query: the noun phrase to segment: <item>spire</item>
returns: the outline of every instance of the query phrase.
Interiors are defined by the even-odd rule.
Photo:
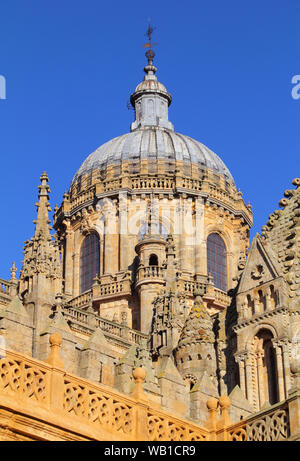
[[[36,204],[37,208],[37,220],[32,221],[36,225],[35,232],[35,237],[41,236],[46,237],[50,236],[50,221],[47,213],[51,211],[49,202],[49,198],[50,188],[48,184],[49,180],[46,172],[43,172],[40,178],[41,183],[38,187],[39,191],[39,200]]]
[[[144,48],[148,48],[145,54],[148,63],[144,68],[145,75],[144,80],[136,88],[130,99],[132,105],[135,110],[135,120],[131,126],[131,131],[147,126],[162,127],[172,130],[175,130],[172,124],[168,119],[168,107],[171,103],[172,99],[171,95],[168,93],[164,85],[158,81],[155,74],[157,69],[153,64],[155,53],[152,47],[156,44],[152,42],[152,35],[154,28],[149,24],[146,35],[148,38],[148,42],[144,44]]]
[[[21,281],[35,274],[42,273],[53,279],[60,279],[61,277],[60,256],[57,241],[53,239],[50,233],[51,228],[48,214],[51,210],[49,202],[49,198],[50,188],[48,184],[49,180],[45,171],[40,178],[41,183],[38,187],[39,191],[37,206],[37,219],[32,222],[35,224],[35,232],[33,237],[25,242],[24,251],[24,260],[20,279]],[[54,294],[61,290],[57,289]]]

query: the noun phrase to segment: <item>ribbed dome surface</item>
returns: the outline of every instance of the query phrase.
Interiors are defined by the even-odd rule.
[[[167,93],[167,90],[165,86],[163,84],[156,80],[145,80],[138,85],[135,90],[135,93],[142,91],[157,91],[168,94]]]
[[[77,172],[73,179],[73,183],[77,181],[80,176],[91,173],[95,169],[104,171],[108,165],[120,165],[122,162],[131,160],[135,162],[146,159],[153,161],[163,159],[169,162],[183,161],[184,163],[197,165],[203,170],[208,168],[223,176],[229,181],[234,183],[233,178],[224,163],[215,153],[199,142],[189,137],[161,127],[148,127],[136,130],[113,139],[102,145],[85,160]]]

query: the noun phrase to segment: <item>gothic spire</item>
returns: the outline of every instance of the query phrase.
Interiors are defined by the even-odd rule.
[[[39,191],[39,196],[38,194],[39,201],[35,203],[37,207],[37,219],[32,222],[36,225],[35,230],[35,237],[39,237],[44,236],[42,237],[46,238],[50,237],[50,232],[51,228],[48,214],[51,210],[50,206],[49,201],[50,188],[48,184],[49,180],[46,172],[43,172],[40,178],[41,183],[38,187]]]
[[[50,188],[48,184],[49,180],[45,171],[40,178],[41,183],[38,187],[39,191],[37,206],[37,219],[32,222],[35,224],[35,232],[31,240],[25,242],[24,251],[24,260],[20,279],[23,280],[36,274],[42,273],[51,278],[56,279],[60,279],[61,277],[60,256],[57,241],[53,239],[50,233],[51,228],[48,214],[51,210],[49,200]]]

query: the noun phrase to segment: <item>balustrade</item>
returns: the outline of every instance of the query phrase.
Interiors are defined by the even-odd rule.
[[[140,368],[134,372],[136,390],[131,395],[127,396],[99,383],[93,383],[64,371],[59,352],[61,341],[60,335],[55,334],[50,337],[52,351],[45,362],[8,350],[0,360],[0,398],[7,414],[11,411],[15,416],[21,407],[26,419],[18,419],[18,429],[23,420],[27,435],[33,439],[38,438],[40,429],[45,436],[45,427],[53,426],[49,433],[52,441],[57,436],[60,441],[72,433],[75,438],[80,437],[86,440],[103,440],[108,434],[111,440],[185,441],[206,441],[213,440],[236,441],[282,441],[292,439],[299,434],[298,426],[291,431],[291,418],[289,406],[294,403],[295,395],[285,401],[250,416],[236,423],[232,423],[228,414],[230,399],[224,396],[207,403],[208,410],[207,429],[195,423],[169,413],[158,406],[154,408],[142,388],[146,373]],[[16,426],[10,424],[15,418],[6,419],[5,434],[9,425],[13,434]],[[29,424],[32,417],[33,424]],[[39,425],[35,424],[38,419]]]
[[[9,295],[10,291],[10,283],[8,281],[1,279],[0,280],[0,293],[2,293],[8,295]]]

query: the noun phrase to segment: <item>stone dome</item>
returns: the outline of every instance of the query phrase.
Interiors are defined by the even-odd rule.
[[[178,162],[186,167],[191,168],[192,164],[199,167],[199,173],[200,177],[206,169],[210,169],[218,175],[223,175],[226,180],[234,184],[233,178],[228,169],[218,155],[204,145],[190,137],[162,127],[147,126],[133,131],[115,138],[102,145],[85,160],[73,178],[73,183],[77,181],[81,176],[90,174],[96,169],[104,174],[108,165],[120,165],[125,161],[133,162],[138,167],[140,161],[145,159],[153,163],[157,162],[160,159],[167,161],[170,166],[170,171],[174,171]]]
[[[215,153],[199,142],[188,136],[174,132],[173,124],[168,120],[168,109],[173,99],[163,84],[158,81],[155,74],[157,70],[152,61],[154,54],[152,50],[146,54],[149,64],[144,68],[145,74],[144,79],[136,88],[130,98],[131,103],[135,111],[135,120],[131,125],[131,132],[110,140],[101,146],[87,158],[74,176],[72,184],[76,182],[84,175],[88,175],[97,170],[105,177],[107,166],[120,166],[124,161],[129,163],[129,172],[135,174],[140,173],[140,164],[148,162],[149,172],[156,173],[159,160],[165,164],[165,173],[172,173],[181,168],[185,176],[191,176],[192,168],[195,173],[195,166],[199,168],[199,178],[201,178],[207,169],[218,175],[224,177],[228,182],[235,183],[229,171],[223,162]],[[120,168],[116,168],[115,175],[121,174]]]

